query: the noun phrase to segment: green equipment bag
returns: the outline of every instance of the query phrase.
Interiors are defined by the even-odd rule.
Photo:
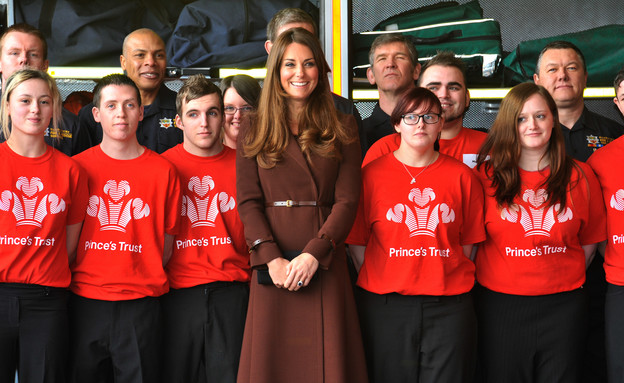
[[[539,55],[544,46],[553,41],[563,40],[573,43],[583,52],[586,62],[588,75],[587,86],[612,86],[613,79],[624,64],[624,45],[621,38],[624,34],[624,25],[608,25],[583,31],[545,38],[521,42],[503,61],[505,86],[511,86],[523,82],[532,81]]]
[[[406,11],[391,17],[381,22],[374,27],[372,31],[385,31],[414,28],[432,24],[436,24],[445,22],[483,18],[483,11],[478,0],[474,0],[461,5],[456,1],[446,1],[423,7]]]
[[[365,77],[365,70],[369,67],[368,54],[373,41],[379,34],[400,33],[411,37],[419,53],[419,60],[422,64],[430,59],[440,51],[452,51],[466,63],[468,82],[471,86],[478,85],[500,85],[501,77],[497,75],[502,56],[501,36],[499,23],[492,19],[473,19],[447,22],[399,30],[363,32],[356,35],[353,40],[353,69],[355,77]]]

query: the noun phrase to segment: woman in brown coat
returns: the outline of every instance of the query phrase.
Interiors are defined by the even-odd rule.
[[[272,48],[267,65],[267,73],[255,123],[239,140],[237,167],[238,206],[251,254],[252,277],[250,300],[237,382],[367,382],[361,335],[347,272],[344,242],[354,220],[360,188],[360,154],[355,121],[351,116],[338,115],[333,106],[327,75],[329,70],[317,38],[303,29],[297,28],[281,34]]]

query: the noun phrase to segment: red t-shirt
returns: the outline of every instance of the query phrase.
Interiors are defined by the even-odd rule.
[[[482,166],[477,173],[485,188],[485,223],[487,235],[486,241],[478,246],[476,261],[478,282],[490,290],[508,294],[536,296],[570,291],[582,286],[585,280],[586,261],[582,246],[597,243],[605,239],[605,216],[599,184],[590,166],[575,160],[585,177],[575,168],[572,173],[570,184],[575,186],[568,194],[565,211],[558,213],[558,205],[546,207],[547,193],[539,186],[549,174],[549,169],[539,172],[530,172],[519,169],[522,186],[521,195],[514,200],[517,208],[500,208],[493,197],[494,191]]]
[[[83,222],[88,198],[87,180],[84,173],[75,161],[49,146],[42,156],[34,158],[23,157],[13,152],[6,143],[0,144],[0,168],[3,172],[0,181],[0,282],[32,284],[64,288],[68,287],[71,279],[66,240],[66,226]]]
[[[455,295],[467,292],[473,288],[475,267],[472,261],[464,255],[462,246],[482,242],[485,238],[483,223],[483,192],[480,183],[469,168],[453,158],[440,154],[439,158],[426,169],[406,167],[416,179],[415,184],[410,184],[411,177],[392,152],[370,163],[363,169],[361,198],[355,223],[346,242],[353,245],[366,246],[364,261],[356,283],[364,289],[377,294],[396,293],[407,295]]]
[[[237,281],[248,282],[250,278],[249,255],[244,236],[243,226],[238,215],[236,199],[236,151],[225,146],[219,154],[209,157],[199,157],[187,152],[180,144],[162,154],[177,167],[183,191],[183,201],[179,233],[175,237],[173,255],[166,268],[171,288],[184,288],[217,281]]]
[[[618,285],[624,285],[624,177],[621,172],[621,165],[624,161],[624,136],[619,138],[593,153],[587,162],[593,169],[602,187],[603,198],[606,206],[607,226],[607,240],[604,265],[607,282]]]
[[[88,208],[78,246],[77,258],[72,267],[71,291],[86,298],[115,301],[135,299],[147,296],[160,296],[168,291],[167,277],[163,268],[163,250],[165,233],[173,235],[177,234],[181,202],[181,193],[178,175],[173,165],[162,157],[148,149],[140,156],[131,160],[119,160],[109,157],[97,146],[74,157],[85,169],[88,175],[90,196]]]
[[[463,127],[458,135],[451,139],[439,139],[440,148],[438,152],[452,157],[463,162],[467,165],[472,168],[476,165],[476,158],[480,148],[487,136],[486,133],[476,130]],[[396,133],[385,136],[375,142],[368,150],[363,161],[362,166],[363,167],[374,160],[388,153],[396,151],[399,148],[401,140],[400,134]]]

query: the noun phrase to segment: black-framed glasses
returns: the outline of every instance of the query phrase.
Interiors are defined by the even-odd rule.
[[[239,108],[232,106],[225,106],[224,109],[224,113],[230,115],[232,115],[236,113],[236,111],[240,111],[242,113],[247,113],[252,111],[255,109],[251,106],[244,106]]]
[[[414,113],[410,113],[401,116],[405,124],[409,125],[413,125],[417,124],[422,117],[424,124],[434,124],[439,122],[441,114],[432,113],[428,113],[420,115]]]

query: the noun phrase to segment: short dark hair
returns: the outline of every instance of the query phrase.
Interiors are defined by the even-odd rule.
[[[416,87],[405,91],[401,96],[392,112],[390,118],[390,122],[393,127],[400,124],[403,115],[411,112],[421,106],[422,106],[427,110],[437,109],[437,113],[442,113],[441,103],[438,97],[428,89],[420,87]]]
[[[31,35],[37,37],[41,41],[43,50],[43,59],[47,61],[47,52],[48,48],[46,39],[42,32],[38,29],[26,23],[18,23],[12,25],[4,31],[0,40],[0,52],[3,46],[5,37],[12,32],[19,32]]]
[[[457,57],[454,52],[450,51],[439,51],[433,58],[426,62],[421,71],[420,76],[418,80],[418,85],[427,69],[433,66],[452,67],[457,68],[462,74],[464,81],[464,86],[467,87],[466,82],[467,78],[466,73],[466,66],[463,60]]]
[[[535,73],[539,75],[540,68],[542,59],[545,52],[549,50],[560,49],[571,49],[575,51],[580,59],[585,73],[587,73],[587,68],[585,58],[581,50],[574,44],[570,42],[562,40],[556,40],[558,41],[553,41],[549,43],[544,47],[540,53],[536,64]]]
[[[127,75],[121,74],[111,74],[101,78],[97,83],[93,91],[93,105],[98,108],[100,107],[101,97],[101,93],[104,88],[108,86],[115,85],[123,86],[124,85],[132,87],[136,92],[138,105],[141,106],[141,99],[140,92],[137,86]]]
[[[278,30],[285,25],[293,23],[302,23],[311,25],[315,35],[318,34],[318,31],[316,23],[310,14],[303,10],[298,8],[286,8],[277,12],[268,23],[267,28],[267,39],[272,42],[276,42]]]
[[[620,86],[620,85],[624,79],[624,66],[617,74],[616,76],[613,84],[615,89],[616,95],[617,97],[617,92]]]
[[[191,76],[183,82],[184,83],[178,92],[176,98],[176,109],[179,116],[182,117],[182,108],[185,102],[187,103],[192,100],[200,98],[206,95],[217,93],[218,94],[221,113],[223,113],[223,99],[221,91],[211,80],[207,79],[204,75],[197,74]]]
[[[225,97],[226,90],[233,87],[243,100],[255,109],[257,109],[261,90],[261,88],[257,80],[250,76],[244,74],[235,75],[224,78],[220,84],[220,88],[223,95]]]
[[[411,38],[402,34],[398,33],[393,33],[389,34],[382,34],[377,37],[373,42],[369,51],[369,63],[372,67],[374,63],[374,57],[376,49],[381,46],[388,44],[397,42],[402,43],[406,46],[410,60],[414,68],[418,63],[418,52]]]

